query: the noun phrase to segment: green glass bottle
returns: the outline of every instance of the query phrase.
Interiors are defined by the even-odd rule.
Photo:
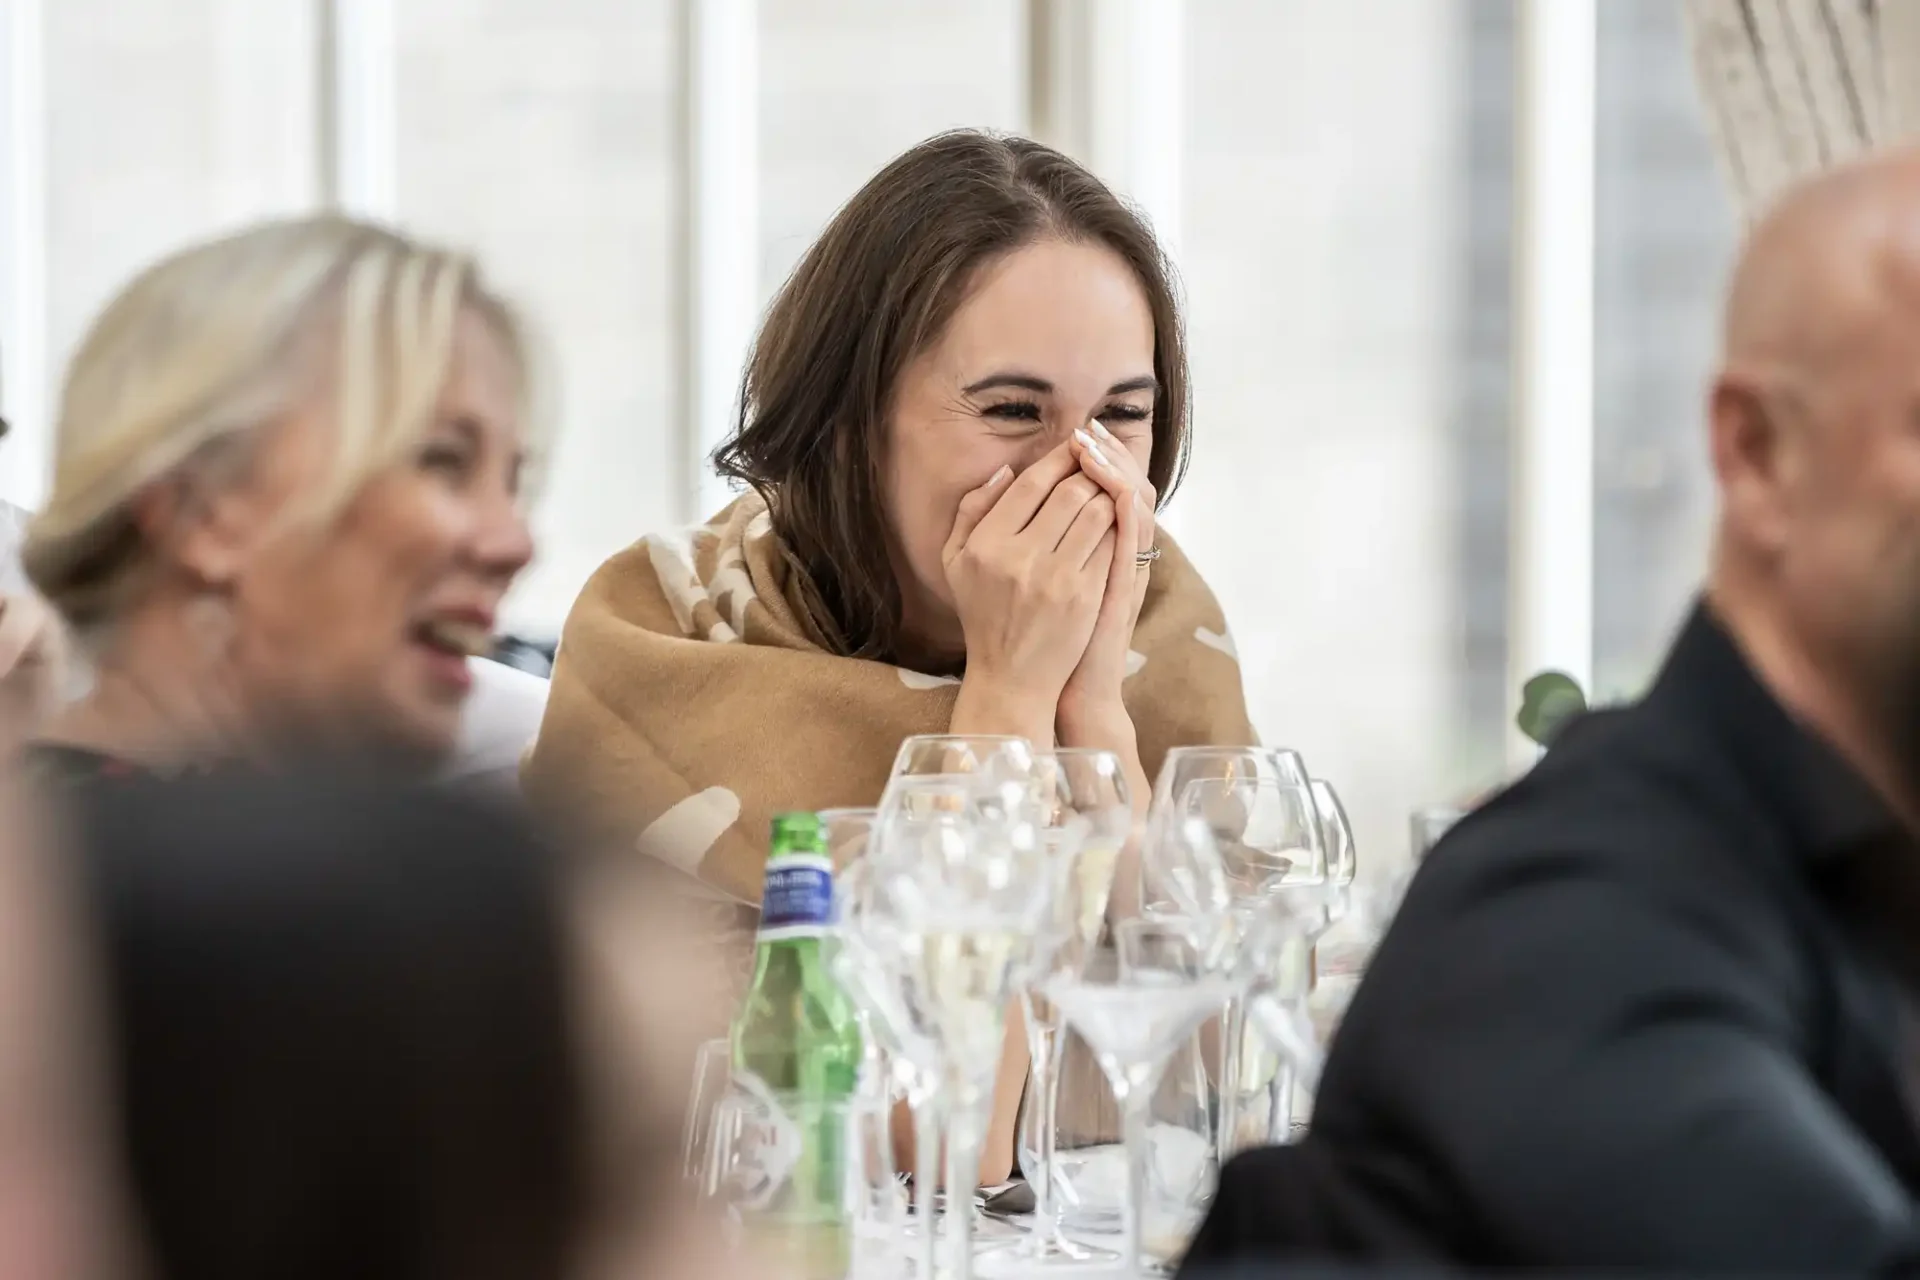
[[[784,814],[774,819],[753,980],[731,1035],[736,1076],[768,1112],[764,1194],[744,1207],[743,1218],[749,1237],[803,1280],[840,1280],[851,1268],[852,1230],[848,1207],[848,1109],[863,1056],[855,1008],[828,967],[834,922],[833,879],[821,824],[813,813]]]

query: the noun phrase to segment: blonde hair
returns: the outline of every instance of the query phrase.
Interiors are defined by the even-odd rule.
[[[449,374],[460,313],[473,310],[495,330],[517,367],[524,415],[530,376],[526,338],[511,307],[486,287],[470,258],[367,223],[329,214],[261,225],[180,251],[142,272],[102,311],[69,364],[57,423],[52,494],[30,526],[22,557],[29,579],[79,633],[110,626],[134,595],[151,558],[133,513],[136,498],[154,485],[177,477],[218,481],[231,475],[263,433],[308,401],[323,378],[334,385],[337,409],[326,472],[300,513],[322,521],[336,515],[368,479],[406,457],[426,432]]]

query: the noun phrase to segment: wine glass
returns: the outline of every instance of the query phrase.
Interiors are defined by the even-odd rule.
[[[1261,896],[1286,885],[1324,885],[1328,879],[1326,849],[1321,821],[1310,786],[1268,778],[1198,778],[1188,782],[1173,804],[1171,816],[1180,820],[1197,819],[1207,824],[1219,853],[1235,897]]]
[[[1326,865],[1326,879],[1331,886],[1342,891],[1352,886],[1357,873],[1357,857],[1351,824],[1343,804],[1333,786],[1325,780],[1316,778],[1310,781],[1311,796],[1319,818]]]
[[[1325,917],[1329,879],[1322,825],[1309,781],[1289,781],[1290,765],[1250,767],[1242,753],[1204,756],[1211,772],[1190,776],[1152,832],[1153,858],[1142,861],[1157,874],[1148,876],[1144,894],[1159,910],[1215,920],[1208,942],[1226,959],[1246,928],[1245,913],[1273,902],[1303,920],[1316,910]],[[1220,1069],[1219,1156],[1224,1162],[1240,1146],[1241,1106],[1250,1086],[1277,1089],[1261,1044],[1249,1045],[1245,1008],[1237,999],[1223,1009]],[[1194,877],[1210,877],[1203,891]]]
[[[832,968],[863,1018],[862,1029],[880,1044],[880,1059],[890,1069],[888,1096],[897,1093],[906,1099],[914,1115],[919,1146],[915,1183],[920,1277],[934,1280],[936,1257],[934,1198],[938,1184],[945,1054],[908,978],[908,944],[902,923],[890,910],[890,901],[872,889],[877,858],[863,858],[850,865],[835,881],[839,944],[833,953]],[[872,1065],[870,1060],[862,1063],[864,1088]]]
[[[1223,1162],[1247,1145],[1283,1143],[1290,1140],[1296,1087],[1315,1088],[1321,1063],[1320,1042],[1309,1013],[1308,1000],[1313,984],[1313,941],[1325,915],[1316,913],[1322,897],[1311,898],[1307,916],[1297,913],[1284,893],[1238,904],[1232,937],[1235,954],[1227,964],[1246,981],[1235,1007],[1239,1019],[1238,1044],[1243,1061],[1229,1127],[1223,1125],[1218,1151]],[[1248,1083],[1265,1090],[1265,1116],[1243,1116]],[[1242,1125],[1249,1118],[1257,1120],[1256,1133],[1249,1138]],[[1249,1075],[1246,1061],[1259,1062],[1259,1072]],[[1318,886],[1304,886],[1301,892],[1322,893]]]
[[[1128,1168],[1125,1222],[1119,1271],[1126,1275],[1140,1275],[1147,1174],[1149,1105],[1169,1059],[1233,995],[1234,980],[1209,968],[1197,937],[1205,930],[1184,917],[1125,920],[1116,927],[1117,950],[1097,952],[1079,974],[1055,973],[1043,985],[1044,992],[1089,1046],[1107,1078],[1123,1115],[1123,1141]]]
[[[1051,1262],[1110,1260],[1116,1255],[1067,1238],[1054,1193],[1054,1153],[1059,1095],[1060,1017],[1044,993],[1045,979],[1057,973],[1078,973],[1102,935],[1116,868],[1133,827],[1133,808],[1124,766],[1117,755],[1106,750],[1065,748],[1037,758],[1042,804],[1049,810],[1042,837],[1049,843],[1048,878],[1052,883],[1052,908],[1045,917],[1032,971],[1022,995],[1030,1059],[1028,1104],[1023,1120],[1024,1148],[1033,1154],[1028,1180],[1036,1196],[1032,1229],[1007,1256],[991,1260],[994,1270],[1007,1263],[1020,1267]]]
[[[1171,811],[1180,795],[1195,781],[1210,779],[1224,781],[1262,781],[1306,787],[1311,778],[1299,753],[1279,748],[1221,746],[1186,746],[1169,749],[1155,780],[1148,821],[1155,821]]]
[[[834,867],[836,877],[843,874],[863,856],[871,839],[878,813],[876,808],[833,808],[819,811],[817,815],[826,849]]]
[[[1143,1215],[1143,1251],[1150,1256],[1171,1256],[1195,1225],[1217,1185],[1213,1118],[1217,1102],[1211,1022],[1184,1039],[1171,1054],[1148,1104],[1146,1200]],[[1079,1238],[1118,1235],[1125,1225],[1127,1151],[1120,1139],[1120,1110],[1106,1075],[1071,1026],[1061,1032],[1065,1051],[1059,1107],[1055,1117],[1055,1185],[1063,1224]],[[1096,963],[1111,967],[1119,962],[1112,944]],[[1022,1153],[1023,1167],[1034,1169],[1031,1139]],[[1004,1255],[990,1254],[983,1258],[983,1270]],[[1110,1260],[1098,1269],[1112,1275]],[[1009,1267],[1009,1276],[1024,1273]],[[1037,1109],[1030,1105],[1025,1120]]]
[[[867,872],[861,861],[871,837],[878,811],[870,808],[835,808],[817,812],[823,843],[834,868],[835,916],[840,925],[839,942],[844,946],[847,932],[858,919],[866,891]],[[891,1096],[894,1072],[884,1040],[878,1033],[873,1012],[868,1003],[855,999],[855,1011],[862,1038],[863,1056],[860,1072],[863,1090],[876,1090],[884,1085]]]
[[[683,1177],[691,1185],[698,1185],[707,1173],[710,1141],[714,1130],[714,1116],[721,1100],[732,1086],[731,1040],[718,1038],[701,1043],[696,1053],[691,1091],[682,1142]]]
[[[1156,780],[1148,818],[1148,842],[1163,839],[1173,825],[1199,815],[1215,828],[1215,839],[1224,852],[1236,851],[1236,864],[1230,869],[1241,882],[1237,891],[1246,893],[1250,875],[1261,881],[1287,876],[1298,878],[1324,875],[1324,850],[1316,828],[1309,839],[1286,840],[1280,826],[1290,825],[1296,837],[1312,823],[1301,823],[1302,814],[1310,814],[1310,777],[1299,754],[1290,750],[1255,747],[1191,746],[1169,750]],[[1147,884],[1143,876],[1140,900],[1151,910],[1178,907],[1179,901],[1162,896],[1168,887]],[[1305,811],[1298,808],[1302,792],[1309,797]]]
[[[1331,784],[1319,778],[1311,782],[1311,797],[1325,851],[1326,873],[1323,878],[1282,881],[1273,890],[1284,902],[1305,933],[1310,952],[1309,980],[1316,985],[1321,972],[1320,945],[1323,937],[1348,914],[1353,904],[1357,859],[1352,829],[1343,805]],[[1347,957],[1341,956],[1342,964],[1350,963]]]
[[[828,810],[819,814],[829,855],[842,867],[834,879],[836,928],[829,953],[831,972],[852,1001],[862,1040],[862,1057],[848,1113],[846,1145],[854,1235],[853,1269],[859,1273],[894,1270],[904,1239],[903,1203],[895,1177],[891,1133],[893,1104],[898,1096],[910,1097],[922,1070],[907,1049],[919,1038],[891,976],[898,969],[885,961],[886,923],[869,910],[869,870],[861,856],[872,825],[872,810]],[[922,1063],[935,1060],[923,1044],[917,1056]]]
[[[1027,781],[1033,777],[1035,754],[1032,744],[1025,739],[1006,735],[918,735],[904,739],[890,773],[889,790],[895,780],[918,777],[968,775],[991,786],[1006,781]],[[880,807],[887,808],[884,795]]]

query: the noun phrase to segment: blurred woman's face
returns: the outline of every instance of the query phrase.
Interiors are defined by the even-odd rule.
[[[231,679],[247,711],[267,710],[294,728],[337,742],[371,742],[431,762],[451,750],[471,681],[467,659],[489,651],[501,600],[534,551],[518,497],[524,440],[518,414],[519,370],[493,327],[470,311],[458,323],[451,370],[431,426],[411,459],[369,481],[331,525],[319,530],[274,518],[318,476],[333,405],[316,402],[274,435],[226,511],[235,512],[229,545],[241,548],[231,586]]]
[[[896,391],[889,425],[886,494],[895,571],[900,580],[907,629],[918,644],[957,657],[962,643],[941,555],[962,497],[991,478],[1004,463],[1018,473],[1096,418],[1134,455],[1143,473],[1150,462],[1153,434],[1155,330],[1146,292],[1125,261],[1105,246],[1044,239],[986,265],[941,337],[906,367]]]

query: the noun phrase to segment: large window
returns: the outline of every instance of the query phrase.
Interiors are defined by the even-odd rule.
[[[1190,298],[1196,405],[1195,463],[1176,505],[1176,525],[1222,599],[1236,634],[1256,722],[1268,740],[1294,745],[1343,789],[1373,848],[1398,847],[1408,809],[1467,788],[1499,764],[1499,723],[1471,717],[1466,601],[1475,574],[1465,536],[1472,520],[1500,516],[1505,487],[1478,485],[1466,466],[1460,403],[1471,387],[1468,364],[1474,200],[1471,10],[1453,0],[1275,0],[1244,4],[1202,0],[1188,6],[1192,76],[1183,265]],[[1487,354],[1496,381],[1504,377],[1505,348]]]
[[[510,620],[522,630],[552,633],[588,573],[607,555],[678,513],[675,260],[680,176],[676,156],[678,70],[675,4],[668,0],[394,0],[396,36],[395,181],[397,220],[410,228],[473,248],[504,290],[522,303],[546,349],[560,431],[536,519],[541,558],[516,593]]]
[[[1176,230],[1195,365],[1196,454],[1170,523],[1215,587],[1234,627],[1256,721],[1270,740],[1298,747],[1346,792],[1367,854],[1399,856],[1409,808],[1490,784],[1505,768],[1518,650],[1510,640],[1516,544],[1530,536],[1513,503],[1516,245],[1530,228],[1516,202],[1516,0],[319,0],[9,0],[7,39],[38,42],[40,91],[12,87],[1,151],[11,211],[39,209],[45,234],[31,243],[10,216],[0,258],[0,305],[14,340],[0,390],[25,435],[47,431],[45,406],[26,391],[51,381],[89,316],[133,270],[184,240],[341,196],[356,145],[390,170],[372,211],[473,248],[546,338],[560,437],[538,521],[542,558],[511,604],[517,630],[552,634],[591,568],[616,549],[711,502],[692,465],[724,414],[753,317],[833,211],[882,163],[918,138],[958,124],[1041,131],[1084,157]],[[1701,572],[1710,491],[1702,462],[1699,396],[1712,351],[1715,298],[1734,232],[1701,129],[1675,0],[1566,0],[1597,15],[1593,538],[1594,670],[1602,694],[1643,685]],[[704,269],[741,278],[733,325],[705,325],[693,296]],[[39,479],[0,465],[9,496],[33,498]],[[734,189],[742,208],[699,204]],[[730,125],[710,133],[717,92]]]
[[[1739,229],[1709,146],[1682,26],[1681,6],[1665,0],[1608,0],[1600,6],[1597,240],[1594,684],[1602,697],[1635,695],[1650,679],[1703,574],[1712,504],[1704,419],[1706,383],[1716,351],[1721,289]]]
[[[44,212],[45,350],[59,363],[107,298],[137,269],[186,240],[255,218],[308,210],[319,200],[313,6],[233,0],[59,0],[42,4]],[[47,368],[7,368],[9,395],[18,392],[18,380],[49,380]]]

